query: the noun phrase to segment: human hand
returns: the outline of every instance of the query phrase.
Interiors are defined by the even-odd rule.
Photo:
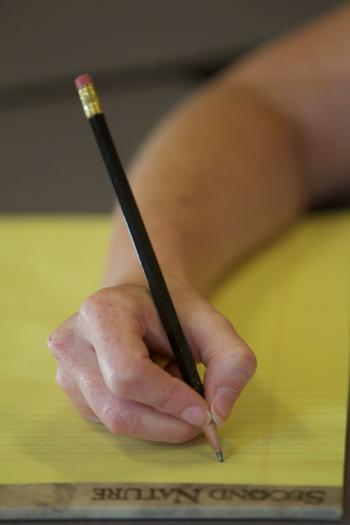
[[[183,283],[172,283],[169,289],[195,361],[204,363],[206,367],[204,383],[205,399],[183,382],[150,294],[146,287],[138,284],[125,284],[100,290],[86,300],[77,313],[67,320],[49,336],[48,347],[58,361],[56,381],[69,397],[75,407],[83,417],[103,423],[112,433],[142,438],[147,440],[170,442],[184,442],[196,436],[212,417],[219,424],[227,419],[238,396],[255,371],[256,363],[254,355],[227,320],[220,314],[197,292]],[[157,364],[161,359],[163,368]]]

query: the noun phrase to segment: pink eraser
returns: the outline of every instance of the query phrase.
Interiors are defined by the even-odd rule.
[[[92,77],[88,74],[80,74],[75,80],[75,84],[78,90],[88,84],[93,84]]]

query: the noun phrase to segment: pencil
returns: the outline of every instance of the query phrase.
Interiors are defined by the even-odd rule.
[[[89,121],[109,175],[132,240],[147,280],[155,305],[183,379],[183,380],[204,398],[204,388],[197,370],[195,362],[191,353],[172,301],[164,278],[136,202],[117,152],[106,121],[99,98],[96,92],[91,76],[86,73],[77,77],[75,82],[84,111],[85,115]],[[203,430],[216,454],[218,461],[224,461],[215,424],[211,421]]]

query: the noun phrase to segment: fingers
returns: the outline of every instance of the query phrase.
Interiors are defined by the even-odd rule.
[[[96,422],[100,422],[96,415],[87,404],[86,400],[82,394],[80,389],[68,372],[64,371],[64,369],[60,366],[59,366],[56,373],[56,382],[59,387],[66,393],[74,407],[80,414],[83,418]]]
[[[58,373],[58,381],[81,413],[96,417],[114,432],[156,441],[179,442],[189,439],[198,433],[198,429],[207,425],[211,417],[208,411],[208,404],[218,424],[227,419],[238,396],[255,371],[256,363],[254,355],[229,322],[197,294],[184,291],[176,295],[176,306],[193,355],[197,361],[203,361],[206,366],[205,384],[206,400],[183,382],[164,333],[151,297],[137,286],[123,286],[102,290],[87,300],[82,306],[78,314],[65,322],[53,335],[49,344],[63,371]]]
[[[151,351],[150,356],[151,360],[172,376],[176,377],[182,380],[182,376],[176,361],[174,358],[165,357],[165,356],[152,352]]]
[[[155,409],[159,412],[173,416],[193,425],[200,427],[207,425],[210,420],[207,404],[203,398],[181,380],[172,376],[150,360],[148,350],[143,340],[145,332],[144,318],[140,306],[140,297],[135,302],[130,295],[117,294],[111,290],[106,290],[96,295],[84,304],[81,311],[79,328],[81,336],[95,349],[97,359],[104,381],[111,392],[120,398],[142,403]],[[148,296],[147,310],[154,309],[152,301]],[[160,320],[155,319],[158,326]]]
[[[176,361],[175,359],[171,359],[166,365],[164,368],[165,371],[170,374],[182,380],[182,376]]]
[[[80,339],[70,337],[71,341],[75,339],[71,348],[61,352],[55,344],[51,342],[54,354],[59,358],[64,355],[62,359],[70,371],[70,377],[65,373],[65,369],[59,367],[59,383],[79,410],[86,414],[92,413],[113,433],[155,441],[160,441],[178,443],[186,441],[196,436],[200,430],[172,416],[160,413],[150,407],[125,399],[115,396],[107,387],[98,366],[97,358],[92,348]]]
[[[122,331],[127,333],[130,328],[137,333],[141,335],[146,344],[150,346],[154,351],[167,357],[173,357],[173,354],[152,299],[148,291],[141,286],[133,285],[123,285],[112,288],[106,288],[99,291],[87,299],[81,306],[79,312],[79,319],[82,332],[84,333],[89,329],[92,338],[102,336],[108,341],[108,336],[112,333],[117,334]],[[125,319],[129,319],[127,327],[124,325]],[[102,339],[101,344],[105,343]]]
[[[193,311],[190,318],[187,315],[186,329],[192,344],[200,356],[206,367],[204,386],[206,399],[210,407],[213,418],[218,425],[222,424],[229,416],[235,403],[241,392],[256,370],[256,358],[252,351],[237,333],[230,322],[207,303],[203,303],[202,306]]]

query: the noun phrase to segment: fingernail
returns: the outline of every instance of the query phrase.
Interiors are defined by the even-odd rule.
[[[198,406],[190,406],[181,413],[180,417],[188,423],[198,427],[203,427],[209,424],[211,420],[211,415],[208,410]]]
[[[211,407],[211,411],[212,417],[215,423],[219,426],[221,426],[229,416],[233,407],[234,402],[237,396],[237,392],[233,388],[229,387],[219,387],[216,392]]]

